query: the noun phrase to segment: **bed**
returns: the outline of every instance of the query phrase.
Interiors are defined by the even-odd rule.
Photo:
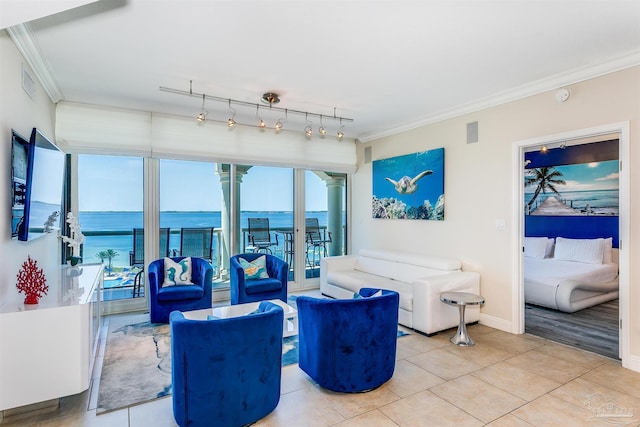
[[[525,302],[570,313],[618,298],[618,249],[612,247],[612,238],[604,239],[576,239],[537,237],[525,237],[524,266]]]

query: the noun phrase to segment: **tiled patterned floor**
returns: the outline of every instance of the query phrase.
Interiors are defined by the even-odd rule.
[[[399,338],[396,369],[393,378],[383,386],[371,392],[358,394],[338,394],[321,389],[295,365],[284,367],[282,373],[282,395],[278,408],[255,426],[363,426],[370,427],[403,426],[594,426],[640,426],[640,374],[623,368],[618,361],[571,348],[529,335],[514,335],[480,325],[471,325],[468,331],[477,344],[469,348],[453,346],[448,339],[454,330],[428,337],[415,333]],[[0,426],[60,426],[151,427],[176,426],[172,414],[171,397],[97,416],[95,411],[101,361],[99,354],[93,382],[96,386],[84,393],[62,399],[60,408],[55,412],[19,420],[4,419]],[[629,416],[612,419],[597,411],[607,406],[618,408]]]

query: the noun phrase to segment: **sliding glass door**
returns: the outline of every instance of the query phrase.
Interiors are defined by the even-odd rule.
[[[159,230],[161,243],[165,235],[169,235],[168,256],[192,256],[206,259],[212,264],[214,271],[214,282],[219,282],[221,266],[221,187],[220,180],[216,174],[216,164],[207,162],[168,160],[159,160],[160,190],[160,226]]]
[[[285,260],[290,266],[289,281],[294,280],[294,251],[295,245],[294,222],[294,178],[294,170],[290,168],[238,165],[236,169],[236,179],[238,183],[240,207],[240,214],[238,228],[239,242],[238,253],[253,252],[262,252],[274,255]]]
[[[78,206],[78,217],[85,239],[82,249],[82,262],[86,264],[100,262],[104,264],[104,286],[103,299],[107,307],[120,302],[133,299],[141,299],[140,306],[145,306],[144,292],[135,292],[135,281],[137,273],[142,270],[143,264],[135,262],[133,231],[143,228],[143,159],[132,157],[78,155],[77,170]]]
[[[162,256],[196,256],[208,259],[214,268],[214,299],[223,300],[229,297],[229,256],[235,253],[258,252],[270,253],[285,260],[290,266],[289,275],[290,289],[317,287],[322,257],[346,254],[346,175],[321,171],[252,165],[234,165],[210,162],[93,155],[77,155],[79,220],[86,238],[83,248],[83,263],[103,262],[105,266],[105,299],[117,311],[146,307],[145,263]],[[266,229],[268,238],[258,237],[258,229]],[[154,242],[153,250],[145,250],[145,242]]]

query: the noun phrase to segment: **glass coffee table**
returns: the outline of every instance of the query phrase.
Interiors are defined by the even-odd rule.
[[[225,318],[236,317],[248,314],[257,309],[261,301],[234,305],[214,307],[211,309],[205,309],[183,312],[184,317],[188,319],[199,320],[205,320],[210,316],[214,316],[220,318]],[[281,307],[284,312],[283,337],[293,336],[298,334],[298,314],[296,308],[289,305],[278,299],[268,301]]]
[[[450,305],[454,305],[458,307],[460,320],[456,334],[451,337],[450,341],[454,344],[461,346],[473,346],[474,344],[473,340],[469,337],[466,326],[465,319],[465,310],[467,305],[482,305],[485,301],[483,297],[476,294],[465,292],[445,292],[440,294],[440,299],[441,301]]]

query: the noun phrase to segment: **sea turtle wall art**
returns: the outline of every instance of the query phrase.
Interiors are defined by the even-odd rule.
[[[372,203],[372,218],[402,219],[444,220],[444,147],[432,150],[385,159],[374,160],[372,166],[373,188]]]

